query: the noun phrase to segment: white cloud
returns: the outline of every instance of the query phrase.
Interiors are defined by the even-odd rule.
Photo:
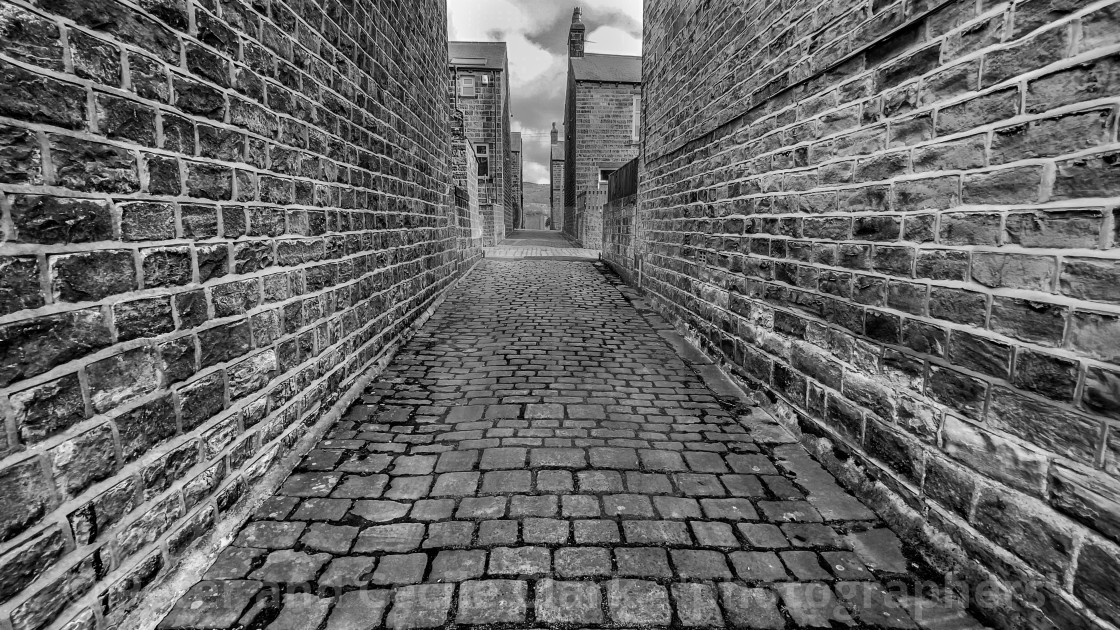
[[[554,65],[555,61],[554,56],[544,49],[532,43],[521,33],[512,33],[507,36],[507,45],[510,69],[512,89],[523,86],[548,72]]]
[[[533,161],[525,160],[523,166],[523,180],[536,183],[549,183],[550,179],[549,169],[546,165]]]
[[[637,56],[642,54],[642,42],[640,38],[636,37],[621,29],[611,26],[602,26],[589,33],[586,38],[588,52],[604,54],[631,55]]]

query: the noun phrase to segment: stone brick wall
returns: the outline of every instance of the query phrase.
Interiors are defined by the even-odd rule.
[[[550,182],[551,190],[551,229],[558,230],[562,230],[564,225],[564,162],[561,160],[551,160]]]
[[[766,388],[778,413],[835,470],[911,538],[921,543],[935,565],[985,589],[980,613],[999,628],[1109,628],[1120,625],[1120,237],[1117,227],[1120,180],[1117,107],[1120,102],[1120,3],[1032,0],[1013,2],[766,2],[650,0],[646,4],[644,162],[640,194],[642,286],[663,311],[689,330],[743,379]]]
[[[506,231],[514,226],[514,210],[509,105],[508,72],[457,67],[452,70],[451,85],[454,107],[463,113],[467,137],[475,144],[485,143],[489,145],[490,155],[489,163],[490,177],[478,181],[480,203],[488,215],[484,217],[485,245],[495,245],[505,238]],[[493,78],[484,86],[480,80],[476,81],[476,97],[460,97],[457,93],[458,78],[463,75],[478,77],[487,73]]]
[[[602,248],[602,260],[611,265],[628,284],[635,285],[641,284],[638,277],[640,240],[636,234],[638,203],[638,198],[636,194],[607,202],[603,209]]]
[[[479,201],[479,189],[477,173],[477,158],[472,144],[466,136],[462,111],[453,110],[451,120],[450,166],[453,184],[462,198],[458,205],[458,220],[460,243],[460,248],[466,255],[479,255],[483,244],[483,224]]]
[[[257,480],[345,397],[365,369],[381,358],[476,254],[457,249],[448,166],[446,9],[443,2],[231,0],[3,0],[0,11],[0,473],[0,628],[116,628],[150,587],[163,582],[202,540],[244,506]]]
[[[576,225],[572,233],[573,237],[583,248],[597,249],[601,247],[603,239],[603,208],[606,203],[606,189],[582,191],[578,194],[574,214]]]
[[[576,209],[578,195],[583,192],[599,190],[600,165],[611,165],[616,168],[637,157],[639,146],[633,139],[632,130],[634,98],[641,96],[641,84],[569,81],[569,93],[575,96],[568,98],[568,112],[565,119],[565,141],[566,163],[564,200],[566,208]],[[564,219],[564,230],[569,236],[580,239],[578,231],[581,221],[574,212],[566,212]],[[595,239],[585,246],[598,247],[599,239]]]
[[[510,225],[510,229],[517,229],[522,225],[524,209],[523,198],[522,172],[523,164],[521,151],[517,150],[511,152],[510,164],[511,170],[510,184],[511,192],[510,196],[512,221]],[[520,137],[514,142],[514,146],[520,145]]]

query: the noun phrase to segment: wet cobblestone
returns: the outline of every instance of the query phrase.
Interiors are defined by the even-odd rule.
[[[760,411],[720,400],[658,334],[659,323],[634,308],[611,275],[591,263],[560,261],[485,261],[457,288],[423,329],[256,514],[201,581],[182,598],[161,625],[164,630],[214,628],[420,628],[486,625],[517,627],[641,626],[763,628],[825,627],[978,628],[963,612],[929,601],[941,592],[912,592],[919,581],[896,536]]]

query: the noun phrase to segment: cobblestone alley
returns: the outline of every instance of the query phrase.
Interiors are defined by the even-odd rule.
[[[759,410],[715,394],[669,342],[673,331],[600,264],[558,260],[486,261],[463,280],[417,335],[263,506],[160,625],[163,630],[250,627],[283,630],[450,627],[463,625],[783,628],[812,627],[972,628],[977,626],[952,607],[910,597],[919,569],[907,560],[896,537]]]
[[[0,0],[0,630],[272,630],[682,628],[992,630],[1120,630],[1120,0],[572,0]]]

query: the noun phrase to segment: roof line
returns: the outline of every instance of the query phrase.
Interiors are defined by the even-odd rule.
[[[585,53],[584,57],[594,55],[594,56],[607,57],[627,58],[632,59],[641,59],[644,57],[641,55],[622,55],[616,54],[594,53],[589,53]],[[577,60],[578,58],[572,58]]]

